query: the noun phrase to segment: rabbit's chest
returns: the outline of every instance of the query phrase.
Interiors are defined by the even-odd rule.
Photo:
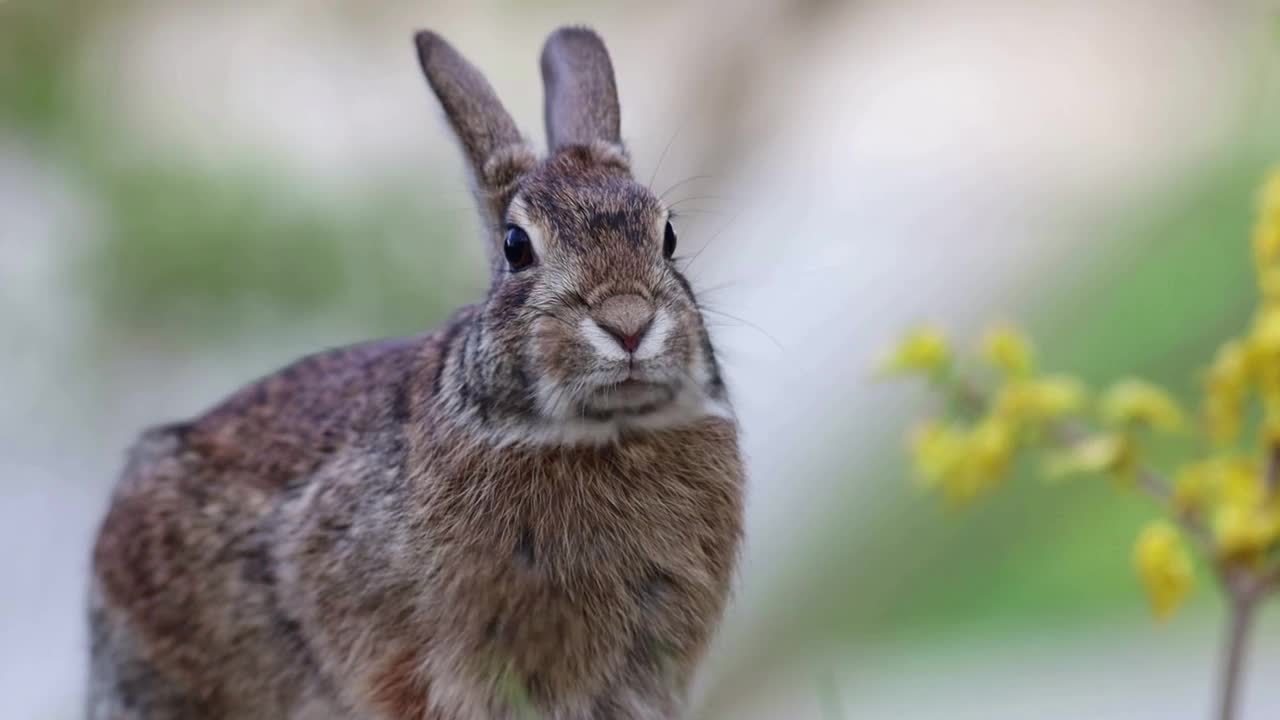
[[[544,457],[456,479],[455,505],[435,547],[433,605],[440,621],[437,627],[458,645],[475,649],[476,674],[493,673],[493,662],[519,681],[520,689],[539,703],[580,696],[630,672],[654,672],[665,663],[698,654],[723,606],[740,535],[740,482],[735,463],[643,452],[619,452],[611,455]]]
[[[736,543],[736,497],[724,487],[734,482],[728,477],[710,477],[691,468],[669,465],[660,474],[625,463],[607,467],[571,465],[559,468],[535,465],[526,472],[513,468],[505,478],[470,478],[474,486],[499,486],[501,490],[470,494],[457,509],[467,520],[437,546],[440,563],[453,573],[486,585],[497,603],[556,617],[558,604],[621,620],[640,612],[654,613],[654,597],[676,583],[690,588],[714,585]]]

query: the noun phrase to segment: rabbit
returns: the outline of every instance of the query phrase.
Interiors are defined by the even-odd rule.
[[[420,65],[465,155],[483,228],[492,285],[483,301],[459,310],[440,329],[414,337],[370,342],[312,355],[249,385],[198,418],[146,430],[131,449],[92,550],[87,717],[91,720],[260,719],[678,718],[685,710],[690,682],[727,604],[742,538],[744,477],[736,417],[696,297],[672,259],[677,240],[669,208],[633,175],[620,135],[619,105],[611,61],[601,39],[590,29],[566,26],[549,35],[541,56],[548,155],[538,158],[482,75],[439,35],[427,30],[414,35]]]

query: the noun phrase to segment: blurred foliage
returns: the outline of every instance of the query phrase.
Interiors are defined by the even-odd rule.
[[[145,3],[114,2],[106,5],[79,0],[11,1],[0,7],[0,129],[28,138],[39,154],[55,163],[93,211],[99,233],[71,269],[70,282],[97,316],[94,326],[105,336],[123,339],[135,332],[184,338],[183,342],[216,341],[228,333],[265,332],[299,321],[338,319],[370,335],[416,332],[431,326],[480,282],[478,266],[472,278],[455,270],[463,263],[458,237],[470,233],[465,216],[431,202],[416,179],[391,178],[350,187],[343,197],[332,196],[285,169],[240,164],[235,171],[206,169],[151,149],[140,141],[147,130],[126,125],[118,108],[84,103],[117,95],[107,88],[84,89],[78,72],[94,29],[107,20],[145,8]]]
[[[43,3],[24,0],[12,0],[0,4],[0,122],[8,129],[17,129],[46,139],[76,119],[75,61],[88,28],[92,26],[95,14],[93,5],[75,0],[51,0]]]
[[[340,243],[349,230],[322,213],[273,198],[271,184],[222,179],[160,168],[127,175],[105,186],[105,200],[112,213],[107,241],[96,248],[85,278],[105,302],[103,310],[127,320],[153,314],[159,320],[190,305],[211,312],[242,303],[277,304],[296,312],[328,302],[346,282]]]
[[[253,173],[225,176],[157,167],[124,172],[102,185],[103,198],[110,212],[104,242],[94,247],[80,274],[104,320],[113,326],[212,336],[226,330],[249,328],[328,314],[349,318],[375,333],[415,332],[430,326],[463,292],[457,273],[447,272],[461,263],[447,239],[464,231],[392,192],[363,205],[351,198],[333,199],[287,191],[290,182]]]

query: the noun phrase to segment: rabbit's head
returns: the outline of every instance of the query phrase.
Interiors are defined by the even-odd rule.
[[[677,238],[670,211],[653,192],[633,179],[620,135],[619,109],[612,66],[602,41],[589,29],[563,28],[550,35],[541,58],[549,155],[540,159],[527,144],[481,74],[437,35],[425,31],[416,36],[420,62],[469,163],[492,270],[492,287],[479,313],[480,337],[470,355],[486,364],[485,380],[500,385],[503,407],[529,426],[571,428],[588,434],[628,427],[663,427],[709,414],[724,415],[729,412],[717,363],[693,291],[672,260]]]

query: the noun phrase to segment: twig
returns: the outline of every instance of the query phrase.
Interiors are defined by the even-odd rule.
[[[1156,470],[1148,466],[1138,466],[1135,471],[1136,486],[1158,504],[1167,507],[1172,504],[1173,492],[1171,483]],[[1213,543],[1211,533],[1196,517],[1180,513],[1173,513],[1172,517],[1189,536],[1207,553],[1211,552]],[[1053,434],[1058,443],[1068,449],[1077,445],[1087,438],[1088,432],[1080,423],[1062,422],[1056,425]]]
[[[1268,496],[1274,496],[1280,488],[1280,445],[1272,445],[1267,455],[1267,465],[1265,470],[1264,479],[1265,486]]]
[[[1229,627],[1224,653],[1218,700],[1218,720],[1234,720],[1239,709],[1239,698],[1249,635],[1258,605],[1280,586],[1280,566],[1272,566],[1261,571],[1246,567],[1226,567],[1221,569],[1219,574],[1226,593],[1229,598],[1228,619]]]
[[[1159,504],[1169,506],[1172,502],[1173,494],[1167,481],[1154,470],[1144,466],[1139,468],[1137,472],[1138,487]],[[1212,556],[1214,542],[1211,531],[1200,520],[1197,516],[1184,513],[1172,512],[1171,517],[1200,547],[1207,555]]]
[[[1275,565],[1268,570],[1263,572],[1258,579],[1258,593],[1262,596],[1274,591],[1280,590],[1280,565]]]
[[[941,385],[948,390],[952,401],[975,415],[985,411],[988,401],[980,390],[964,379],[949,372],[935,379],[935,384]],[[1173,498],[1172,484],[1157,471],[1147,466],[1139,466],[1135,473],[1138,487],[1158,504],[1168,507]],[[1061,449],[1073,449],[1088,438],[1090,432],[1079,422],[1060,421],[1050,425],[1048,433]],[[1174,519],[1189,536],[1199,545],[1200,549],[1208,554],[1212,552],[1213,542],[1211,533],[1197,518],[1183,514],[1174,514]],[[1274,456],[1276,471],[1280,475],[1280,453]]]
[[[1254,615],[1257,598],[1249,591],[1229,581],[1227,588],[1231,603],[1228,612],[1228,631],[1224,653],[1219,687],[1217,720],[1235,720],[1239,704],[1239,695],[1249,633]]]

